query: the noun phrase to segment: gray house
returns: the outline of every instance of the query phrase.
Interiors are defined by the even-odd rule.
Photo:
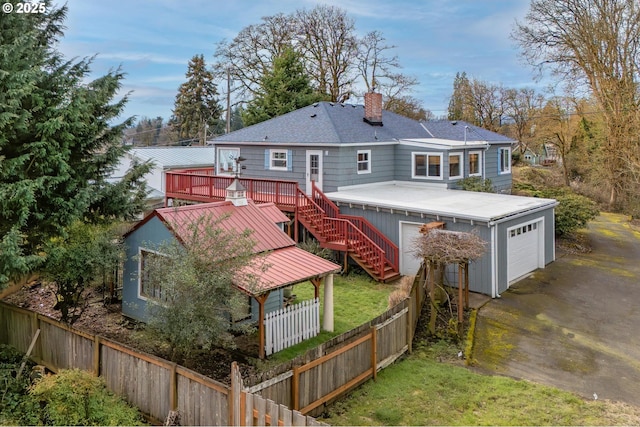
[[[365,106],[321,102],[223,136],[212,141],[216,148],[216,175],[235,174],[236,158],[243,158],[242,178],[296,181],[301,188],[317,200],[318,193],[340,210],[330,216],[364,218],[397,246],[399,273],[415,275],[419,262],[414,255],[413,242],[422,224],[434,221],[444,222],[446,229],[478,233],[487,243],[487,255],[470,266],[470,289],[495,297],[508,288],[510,284],[555,260],[554,217],[555,200],[515,196],[510,195],[512,139],[463,122],[441,121],[419,122],[381,109],[381,94],[370,93],[365,96]],[[459,180],[472,176],[490,179],[498,194],[477,193],[458,190]],[[447,276],[453,285],[457,282],[454,270]]]

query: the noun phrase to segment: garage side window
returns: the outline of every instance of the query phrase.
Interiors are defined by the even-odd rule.
[[[499,174],[506,174],[511,172],[511,148],[500,148],[498,152],[499,157],[498,160],[498,170]]]
[[[537,230],[537,223],[533,223],[514,229],[510,230],[510,237],[514,237],[520,235],[533,231]]]

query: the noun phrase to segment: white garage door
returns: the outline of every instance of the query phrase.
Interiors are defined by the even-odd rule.
[[[540,261],[542,256],[543,240],[541,236],[542,230],[542,222],[534,222],[507,229],[508,243],[508,281],[510,282],[540,267]]]
[[[419,229],[423,224],[418,223],[400,222],[400,273],[404,275],[414,275],[418,272],[421,262],[421,260],[414,255],[413,243],[416,237],[420,236]]]

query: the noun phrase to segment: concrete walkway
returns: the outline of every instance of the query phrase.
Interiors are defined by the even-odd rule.
[[[491,300],[478,311],[473,359],[475,367],[481,371],[525,379],[572,391],[586,398],[610,399],[640,406],[640,232],[631,227],[623,215],[603,214],[589,225],[587,234],[593,250],[587,254],[559,254],[555,262],[514,285],[498,299]]]

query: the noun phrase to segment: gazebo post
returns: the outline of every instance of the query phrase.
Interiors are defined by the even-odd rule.
[[[329,274],[325,279],[324,301],[323,324],[323,328],[325,331],[332,332],[334,331],[334,315],[333,292],[333,274]]]
[[[259,358],[264,360],[265,356],[265,324],[264,326],[265,309],[264,307],[269,295],[269,291],[265,293],[260,295],[254,296],[257,301],[259,305]]]

